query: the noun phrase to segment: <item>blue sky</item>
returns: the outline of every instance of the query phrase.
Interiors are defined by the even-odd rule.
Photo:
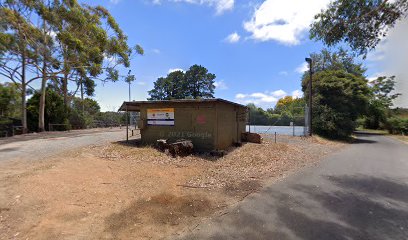
[[[132,99],[139,100],[144,100],[148,97],[147,92],[153,87],[153,83],[159,76],[164,76],[172,69],[185,69],[194,64],[199,64],[204,66],[217,76],[216,80],[217,88],[214,96],[243,103],[253,102],[265,108],[273,107],[278,99],[285,95],[300,94],[300,78],[304,65],[304,58],[311,52],[318,51],[322,48],[321,44],[308,40],[307,29],[293,30],[294,34],[278,34],[254,36],[254,32],[248,31],[249,27],[245,26],[252,24],[251,28],[257,28],[254,18],[256,12],[262,5],[263,1],[233,1],[229,0],[213,1],[174,1],[168,0],[154,1],[109,0],[98,2],[109,9],[129,38],[129,44],[141,44],[145,51],[145,56],[136,56],[132,62],[132,73],[136,75],[136,81],[132,86]],[[127,86],[123,83],[110,83],[103,86],[99,84],[95,97],[100,103],[103,110],[112,110],[118,107],[122,101],[127,99]],[[312,18],[315,11],[309,14]],[[97,4],[91,0],[90,4]],[[289,4],[283,4],[285,8]]]
[[[82,2],[92,5],[102,5],[108,9],[128,36],[129,45],[141,44],[145,51],[145,56],[136,56],[132,61],[131,69],[137,80],[131,86],[132,100],[145,100],[148,96],[147,91],[153,89],[153,82],[159,77],[167,75],[172,69],[187,69],[194,64],[201,64],[217,76],[215,96],[244,104],[251,102],[266,109],[274,106],[279,98],[288,95],[300,96],[300,79],[303,71],[307,70],[304,60],[311,52],[319,52],[324,46],[320,43],[309,40],[308,31],[314,15],[327,5],[329,0],[213,0],[82,0]],[[397,75],[398,85],[398,92],[403,93],[403,97],[399,99],[399,105],[408,107],[408,99],[404,93],[408,88],[406,81],[401,80],[408,78],[407,62],[408,48],[400,39],[408,39],[408,21],[404,20],[392,30],[389,39],[384,39],[375,52],[370,53],[365,63],[368,77],[383,75]],[[128,85],[123,82],[109,83],[103,84],[98,82],[94,98],[99,102],[103,111],[116,111],[123,101],[128,100]],[[121,74],[127,74],[126,69]],[[388,52],[395,52],[392,56]]]

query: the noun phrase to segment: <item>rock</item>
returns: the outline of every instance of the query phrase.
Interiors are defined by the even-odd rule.
[[[261,144],[263,139],[262,138],[260,134],[254,133],[244,132],[246,133],[242,133],[241,136],[242,141],[248,142]]]

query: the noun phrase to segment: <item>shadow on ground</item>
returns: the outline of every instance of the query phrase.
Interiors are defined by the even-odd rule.
[[[122,129],[114,128],[98,128],[94,129],[73,130],[69,131],[54,131],[48,132],[50,131],[35,133],[31,133],[19,135],[17,135],[10,137],[4,137],[0,138],[0,145],[5,144],[17,142],[23,142],[32,140],[43,139],[51,139],[66,138],[70,138],[86,136],[91,136],[99,133],[108,132],[113,132],[122,131]]]
[[[0,152],[9,152],[16,151],[20,148],[18,147],[8,147],[10,148],[6,148],[0,149]]]
[[[393,239],[408,239],[408,207],[407,203],[408,193],[408,186],[393,181],[389,179],[363,176],[345,176],[333,177],[327,176],[326,178],[339,189],[331,192],[320,191],[315,187],[304,185],[297,185],[295,189],[314,201],[322,208],[335,216],[333,220],[327,221],[312,219],[306,215],[298,212],[291,211],[287,211],[283,208],[278,209],[278,213],[280,220],[298,236],[302,239],[370,239],[374,240]]]
[[[245,204],[237,209],[237,214],[233,213],[227,218],[221,218],[213,225],[220,226],[210,239],[302,239],[307,240],[330,239],[342,240],[357,239],[383,240],[388,239],[408,239],[408,186],[386,178],[368,177],[363,175],[355,176],[344,175],[333,177],[327,176],[323,178],[327,181],[329,191],[324,191],[315,185],[297,184],[289,188],[285,188],[278,191],[265,188],[266,194],[257,196],[258,200],[251,205]]]
[[[386,134],[383,133],[367,132],[365,132],[367,131],[356,131],[353,133],[359,136],[381,136]]]
[[[193,156],[209,161],[215,161],[230,154],[241,147],[245,145],[246,144],[245,142],[241,144],[241,146],[234,147],[234,146],[231,147],[225,151],[219,152],[198,152],[194,151]],[[158,149],[153,145],[146,144],[142,143],[140,138],[135,138],[133,139],[129,139],[128,141],[124,140],[113,142],[113,144],[116,144],[124,146],[140,148],[150,147],[155,148],[157,151],[161,151]]]

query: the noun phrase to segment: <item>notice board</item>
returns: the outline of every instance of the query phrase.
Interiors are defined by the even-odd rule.
[[[158,108],[154,109],[147,109],[147,125],[164,126],[174,126],[174,108]]]

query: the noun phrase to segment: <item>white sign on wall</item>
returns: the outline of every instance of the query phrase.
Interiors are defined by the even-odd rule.
[[[147,124],[149,125],[162,126],[174,126],[174,108],[159,108],[157,109],[147,109]]]

